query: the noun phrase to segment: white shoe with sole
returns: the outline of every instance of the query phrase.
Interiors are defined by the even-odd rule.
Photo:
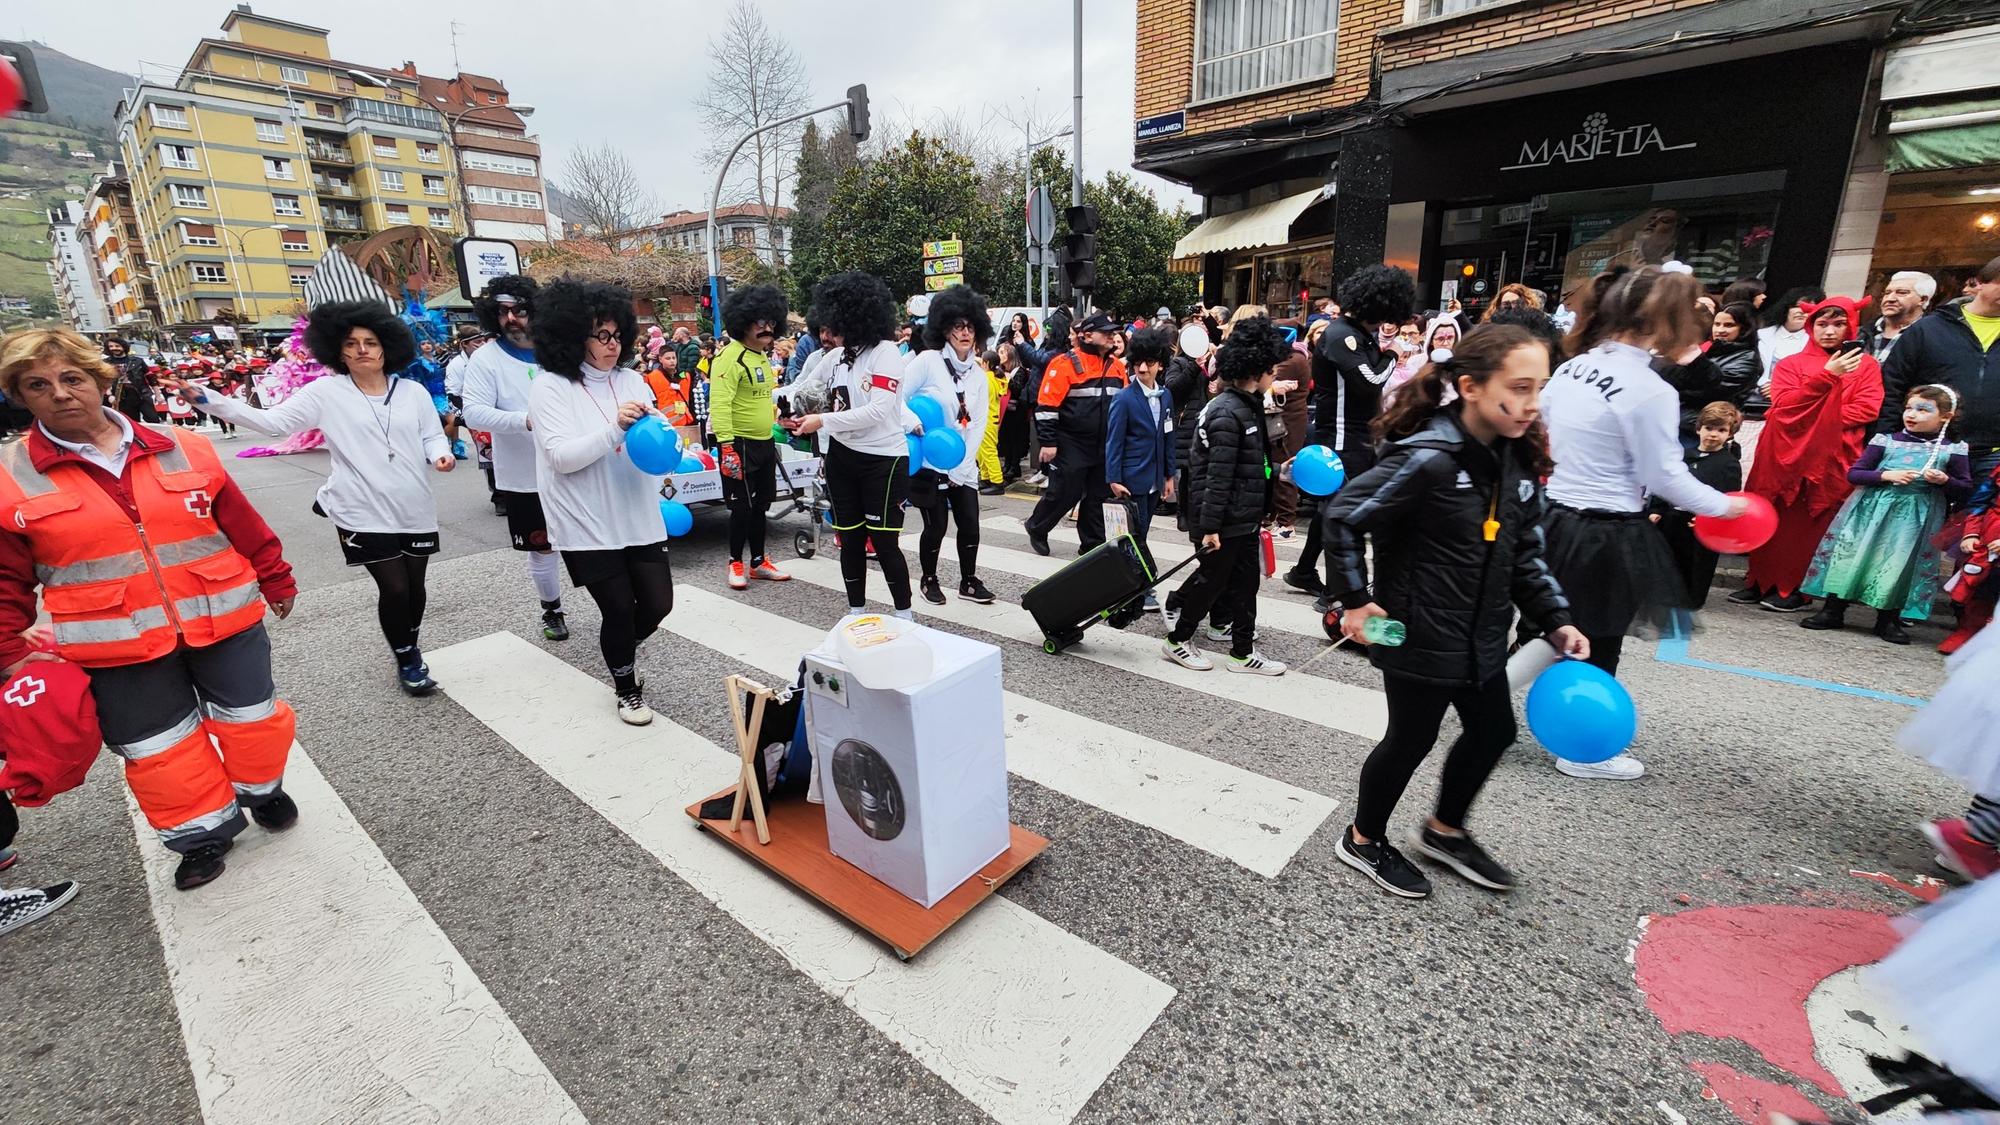
[[[1253,651],[1249,656],[1241,658],[1230,656],[1224,666],[1233,672],[1266,676],[1281,676],[1287,671],[1287,665],[1282,662],[1265,658]]]
[[[645,702],[642,691],[635,691],[628,695],[621,695],[617,698],[616,711],[621,721],[634,726],[649,725],[655,716]]]
[[[1626,781],[1635,780],[1645,775],[1646,769],[1644,763],[1628,754],[1621,754],[1604,761],[1595,763],[1579,763],[1557,758],[1555,764],[1558,771],[1572,777],[1588,779]]]
[[[1164,659],[1191,670],[1204,671],[1212,670],[1214,666],[1212,661],[1188,643],[1178,643],[1168,640],[1163,642],[1161,651]]]

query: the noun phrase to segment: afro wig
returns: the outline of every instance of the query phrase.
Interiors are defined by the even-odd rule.
[[[498,335],[500,331],[499,316],[500,305],[496,298],[509,295],[521,302],[532,306],[538,291],[538,284],[533,278],[522,275],[506,275],[492,280],[473,303],[475,313],[482,330],[489,335]]]
[[[1561,330],[1550,316],[1540,309],[1522,303],[1507,308],[1494,310],[1485,323],[1496,325],[1513,325],[1523,328],[1535,339],[1545,345],[1549,351],[1552,364],[1560,363],[1565,356]]]
[[[531,332],[537,364],[545,370],[575,381],[582,377],[586,341],[601,322],[614,324],[621,343],[618,365],[626,363],[633,353],[638,331],[629,291],[614,284],[563,279],[555,281],[539,291]]]
[[[894,337],[897,325],[895,301],[886,284],[874,276],[858,271],[849,271],[826,277],[813,288],[810,318],[840,337],[844,347],[857,349],[869,347]]]
[[[1162,328],[1147,328],[1133,334],[1128,343],[1125,359],[1128,369],[1146,361],[1165,365],[1173,356],[1173,337],[1169,330]]]
[[[942,350],[946,345],[947,337],[954,324],[964,322],[972,329],[975,349],[981,347],[992,334],[992,325],[987,311],[985,298],[966,285],[958,284],[940,291],[931,298],[922,332],[927,350]]]
[[[786,327],[789,311],[786,299],[782,292],[774,286],[758,285],[733,291],[723,300],[722,317],[725,330],[732,340],[742,341],[747,338],[753,325],[760,321],[771,323],[776,331],[782,331]]]
[[[1400,324],[1413,314],[1416,303],[1415,281],[1407,271],[1383,264],[1365,266],[1349,275],[1339,286],[1337,301],[1344,315],[1352,321],[1363,325]]]
[[[1291,347],[1283,332],[1266,317],[1257,316],[1236,322],[1218,350],[1215,370],[1217,377],[1229,383],[1238,384],[1257,381],[1291,353]]]
[[[392,376],[410,366],[415,360],[416,348],[410,329],[379,301],[344,301],[322,304],[311,310],[305,333],[305,342],[314,359],[325,368],[344,374],[348,373],[342,358],[342,346],[354,329],[367,329],[377,337],[383,350],[383,369]]]

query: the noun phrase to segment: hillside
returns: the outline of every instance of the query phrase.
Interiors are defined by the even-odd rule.
[[[132,77],[78,60],[36,43],[34,53],[51,105],[48,115],[22,115],[0,121],[0,297],[34,297],[52,294],[45,264],[48,258],[46,211],[60,200],[79,198],[92,173],[102,168],[113,156],[115,108],[123,88],[134,83]]]

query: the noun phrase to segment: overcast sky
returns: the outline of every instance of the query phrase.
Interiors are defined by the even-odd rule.
[[[664,210],[704,208],[710,175],[700,167],[701,125],[693,106],[707,76],[711,22],[726,0],[605,0],[442,2],[438,0],[253,0],[258,13],[329,28],[336,59],[386,67],[411,59],[426,73],[449,75],[453,69],[452,22],[458,20],[458,56],[465,71],[501,77],[514,100],[537,108],[529,126],[541,139],[550,175],[557,173],[570,146],[608,139],[622,145],[648,180]],[[1014,0],[1005,6],[970,0],[761,0],[766,19],[802,56],[817,102],[837,101],[852,82],[868,83],[877,124],[923,122],[941,109],[974,128],[985,121],[995,136],[1021,133],[1005,119],[1032,116],[1059,129],[1068,126],[1071,94],[1071,6],[1068,0]],[[97,65],[163,79],[186,61],[198,37],[214,35],[233,4],[224,0],[6,0],[0,14],[0,38],[37,39]],[[1133,133],[1135,0],[1089,0],[1086,6],[1084,167],[1088,175],[1130,168]],[[1164,201],[1198,202],[1180,186],[1144,176]]]

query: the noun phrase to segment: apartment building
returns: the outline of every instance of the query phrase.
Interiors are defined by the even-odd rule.
[[[1924,0],[1348,0],[1139,0],[1136,166],[1190,185],[1205,198],[1204,221],[1176,247],[1177,268],[1200,272],[1208,300],[1294,313],[1355,267],[1385,259],[1413,270],[1429,306],[1455,296],[1477,312],[1503,284],[1520,281],[1560,298],[1605,266],[1682,260],[1713,289],[1741,276],[1857,291],[1897,268],[1927,268],[1954,289],[1961,274],[1999,252],[1985,195],[2000,195],[2000,75],[1994,6]]]
[[[84,333],[100,333],[108,331],[111,325],[110,317],[96,282],[96,260],[88,240],[80,230],[84,217],[82,205],[75,201],[66,201],[49,209],[50,273],[62,315],[66,322]]]
[[[477,236],[541,243],[552,241],[538,138],[528,134],[523,116],[534,112],[531,106],[510,106],[507,88],[499,79],[461,72],[449,79],[418,75],[412,62],[404,62],[401,72],[418,80],[420,100],[447,117],[456,154],[455,170],[462,180],[463,206],[469,214],[468,228]]]
[[[768,208],[760,204],[744,204],[721,207],[716,213],[718,243],[724,249],[737,248],[754,252],[767,265],[782,265],[789,252],[790,227],[793,209],[781,206]],[[707,251],[707,226],[710,212],[681,210],[665,215],[660,222],[633,230],[622,248],[643,250],[678,249],[705,255]]]
[[[121,163],[115,162],[93,176],[84,194],[79,234],[95,255],[97,285],[114,331],[145,330],[163,323],[153,268],[131,199],[130,181]]]

